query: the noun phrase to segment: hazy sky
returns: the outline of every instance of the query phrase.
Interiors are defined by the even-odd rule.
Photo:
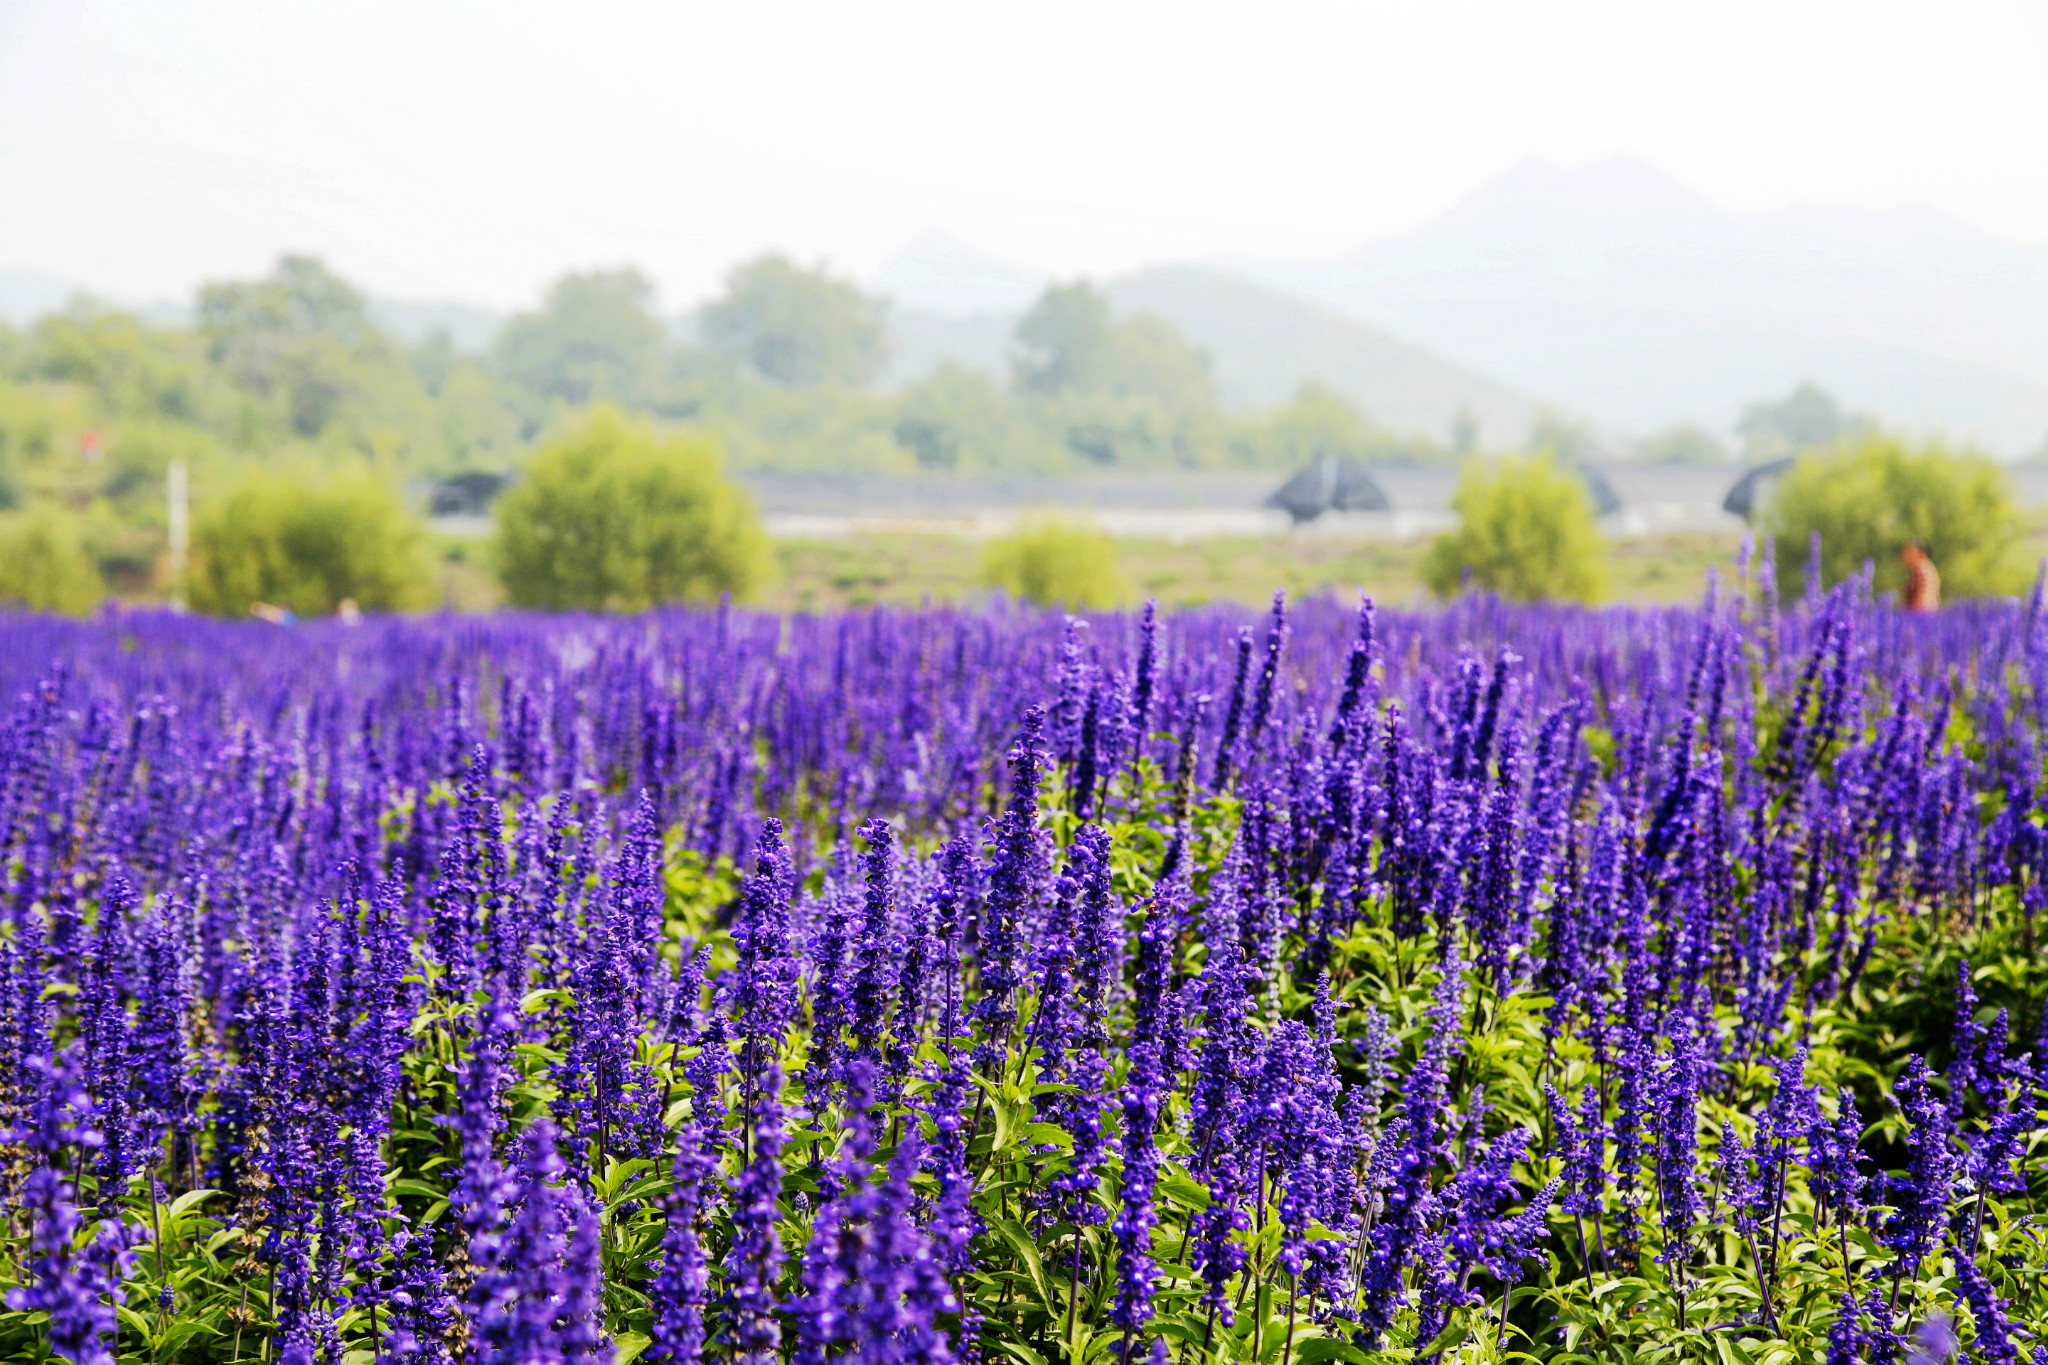
[[[1046,271],[1103,273],[1158,259],[1229,253],[1323,255],[1422,222],[1475,184],[1530,155],[1570,164],[1621,154],[1646,158],[1728,207],[1928,204],[2008,236],[2048,241],[2048,0],[1684,0],[1336,0],[1319,3],[1076,0],[686,4],[232,0],[0,0],[0,267],[32,266],[132,299],[183,297],[199,279],[261,272],[282,249],[310,251],[382,294],[522,305],[564,267],[639,262],[676,307],[707,294],[732,261],[772,245],[865,276],[906,239],[933,228]]]

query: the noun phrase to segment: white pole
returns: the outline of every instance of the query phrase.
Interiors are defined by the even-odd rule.
[[[170,568],[170,603],[174,611],[185,610],[185,583],[189,536],[189,483],[187,467],[182,459],[173,459],[169,465],[167,479],[168,508],[167,512]]]

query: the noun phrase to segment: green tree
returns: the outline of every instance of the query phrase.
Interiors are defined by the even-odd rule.
[[[1947,597],[1994,595],[2017,590],[2023,577],[2008,558],[2020,529],[2009,478],[2002,467],[1981,456],[1951,452],[1938,443],[1912,444],[1889,434],[1866,431],[1804,455],[1771,490],[1761,524],[1774,539],[1781,573],[1791,591],[1802,590],[1810,536],[1820,533],[1823,579],[1832,584],[1860,571],[1865,560],[1874,564],[1877,591],[1899,591],[1904,583],[1903,549],[1917,543],[1935,562]]]
[[[1175,410],[1154,398],[1098,393],[1064,394],[1032,404],[1032,414],[1072,455],[1091,466],[1134,468],[1197,468],[1221,464],[1227,453],[1227,428],[1220,410]]]
[[[1667,465],[1708,465],[1728,463],[1730,453],[1726,443],[1712,432],[1696,424],[1679,424],[1662,430],[1643,439],[1637,449],[1637,457],[1647,463]]]
[[[1751,463],[1763,463],[1824,446],[1872,426],[1870,419],[1846,412],[1831,395],[1811,383],[1801,385],[1781,401],[1755,403],[1746,407],[1735,428],[1745,441],[1744,458]]]
[[[1025,522],[1010,533],[987,542],[982,555],[981,576],[984,584],[1036,605],[1061,605],[1073,609],[1104,609],[1114,607],[1128,596],[1128,587],[1119,568],[1114,543],[1107,535],[1094,528],[1054,519],[1038,519]]]
[[[200,290],[199,325],[211,361],[231,382],[247,392],[280,405],[292,431],[303,437],[318,437],[352,410],[375,406],[398,387],[418,388],[405,361],[369,320],[364,295],[311,257],[285,256],[267,280],[211,284]]]
[[[308,477],[258,468],[247,473],[199,518],[193,532],[190,598],[197,611],[239,617],[258,602],[284,607],[303,617],[331,614],[346,599],[366,610],[406,610],[428,606],[433,598],[433,570],[420,529],[388,484],[362,469]]]
[[[104,596],[104,587],[72,519],[55,508],[45,507],[0,515],[0,605],[82,616],[94,608]]]
[[[1340,393],[1319,382],[1305,382],[1289,403],[1254,413],[1238,425],[1230,440],[1233,459],[1242,465],[1292,471],[1322,458],[1380,461],[1420,458],[1441,458],[1441,449],[1423,441],[1402,439],[1374,425]]]
[[[1015,328],[1012,357],[1014,383],[1020,392],[1043,396],[1104,391],[1113,386],[1116,368],[1114,326],[1107,300],[1086,280],[1049,287]]]
[[[769,254],[738,266],[727,277],[725,295],[704,308],[701,319],[702,339],[715,352],[737,360],[764,379],[791,387],[812,387],[828,383],[865,384],[878,373],[885,353],[886,317],[883,305],[821,269],[804,269],[780,254]]]
[[[1119,397],[1151,400],[1174,412],[1214,411],[1220,403],[1208,353],[1188,341],[1174,324],[1148,314],[1121,320],[1112,331],[1114,367],[1109,390]]]
[[[540,310],[513,318],[498,336],[494,350],[497,369],[514,383],[540,397],[580,406],[600,399],[631,404],[647,402],[661,377],[666,341],[664,331],[653,310],[654,286],[636,269],[567,274],[551,286]]]
[[[1605,458],[1609,453],[1599,435],[1588,422],[1551,409],[1545,409],[1539,412],[1529,435],[1528,447],[1533,450],[1549,450],[1561,463],[1572,464]]]
[[[1059,453],[988,375],[948,361],[901,393],[894,432],[897,442],[911,453],[920,469],[935,471],[1018,472],[1056,465]]]
[[[722,475],[717,445],[706,436],[659,437],[651,425],[630,421],[614,407],[600,406],[579,424],[535,449],[520,480],[497,504],[498,562],[501,579],[514,605],[545,609],[640,610],[671,601],[746,596],[766,576],[767,540],[749,499]]]
[[[1149,315],[1115,321],[1103,296],[1085,281],[1049,287],[1015,329],[1012,358],[1014,387],[1032,416],[1059,442],[1086,464],[1109,466],[1196,466],[1216,463],[1225,455],[1225,430],[1207,355],[1187,341],[1173,324]]]
[[[1151,400],[1170,410],[1209,409],[1217,405],[1217,393],[1208,355],[1188,341],[1174,324],[1150,315],[1114,320],[1107,300],[1085,280],[1049,287],[1020,321],[1014,333],[1012,356],[1014,384],[1020,393],[1041,397],[1080,394]]]
[[[194,421],[215,415],[220,382],[207,372],[203,351],[191,334],[146,326],[131,314],[106,307],[81,295],[62,311],[39,319],[32,334],[35,371],[43,378],[85,386],[94,394],[102,413]]]
[[[1547,453],[1470,461],[1462,471],[1451,502],[1461,525],[1433,540],[1422,565],[1424,580],[1440,596],[1454,595],[1466,582],[1516,601],[1556,599],[1592,601],[1604,592],[1604,568],[1593,508],[1583,482]]]

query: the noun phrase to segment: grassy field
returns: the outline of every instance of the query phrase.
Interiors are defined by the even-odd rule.
[[[1410,604],[1428,599],[1418,571],[1428,541],[1352,541],[1266,537],[1177,541],[1132,539],[1118,541],[1119,561],[1135,601],[1153,597],[1173,606],[1217,601],[1262,602],[1277,587],[1297,597],[1330,591],[1348,596],[1362,586],[1384,602]],[[915,604],[922,600],[961,600],[980,593],[978,543],[945,537],[872,535],[830,540],[789,540],[776,543],[778,578],[763,596],[763,605],[782,610],[820,611],[875,604]],[[1737,536],[1691,534],[1616,542],[1609,551],[1609,589],[1612,600],[1639,602],[1687,601],[1696,596],[1706,567],[1731,562],[1738,548]]]
[[[1227,600],[1259,605],[1278,587],[1298,598],[1328,591],[1348,597],[1361,587],[1388,604],[1417,605],[1430,597],[1418,574],[1428,540],[1361,541],[1275,536],[1196,540],[1120,539],[1119,560],[1133,603],[1152,597],[1175,607]],[[830,539],[776,541],[774,578],[757,597],[757,605],[772,610],[818,612],[879,604],[914,606],[922,601],[971,601],[987,593],[980,580],[981,543],[946,536],[873,534]],[[1737,535],[1689,533],[1611,541],[1607,553],[1608,602],[1667,603],[1696,600],[1708,566],[1731,567],[1740,545]],[[450,538],[440,545],[443,603],[456,611],[485,611],[506,604],[491,571],[488,541]],[[2048,555],[2048,522],[2030,517],[2026,534],[2012,554],[2016,563],[2031,565]]]

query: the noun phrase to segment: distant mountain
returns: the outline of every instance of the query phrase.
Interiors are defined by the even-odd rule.
[[[1462,409],[1477,421],[1481,441],[1504,445],[1522,440],[1538,413],[1537,400],[1423,349],[1330,310],[1224,273],[1195,266],[1161,266],[1106,283],[1104,291],[1121,314],[1149,313],[1173,323],[1210,354],[1225,406],[1243,408],[1287,401],[1305,381],[1317,380],[1343,393],[1376,422],[1392,429],[1447,438]]]
[[[1049,283],[1042,273],[987,255],[944,233],[927,233],[910,242],[885,263],[870,284],[871,291],[888,297],[903,311],[959,316],[1019,313],[1029,306]]]
[[[1317,380],[1345,394],[1373,419],[1396,431],[1446,437],[1462,408],[1476,418],[1483,438],[1503,444],[1521,440],[1539,407],[1531,398],[1340,314],[1215,270],[1193,266],[1162,266],[1106,282],[1102,288],[1119,314],[1153,314],[1173,323],[1210,355],[1224,404],[1239,409],[1287,401],[1305,381]],[[970,311],[963,304],[973,290],[925,292],[923,308],[893,298],[888,384],[908,383],[949,361],[1008,378],[1010,338],[1023,309]]]
[[[1426,226],[1329,261],[1230,260],[1221,267],[1319,302],[1587,412],[1603,423],[1639,430],[1683,420],[1726,428],[1742,404],[1814,380],[1851,405],[1911,427],[1939,428],[2010,454],[2035,446],[2048,431],[2048,247],[2008,242],[1928,210],[1791,209],[1764,215],[1731,214],[1642,162],[1611,161],[1571,170],[1530,162],[1483,186]]]

